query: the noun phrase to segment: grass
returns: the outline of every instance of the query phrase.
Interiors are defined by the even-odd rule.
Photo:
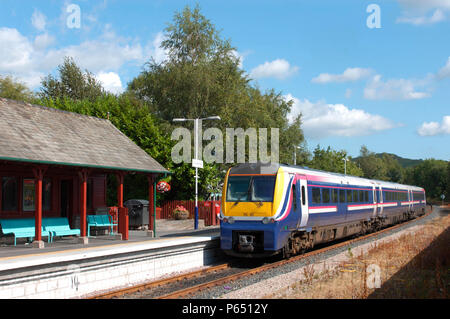
[[[314,265],[308,265],[303,268],[302,279],[291,285],[286,289],[264,296],[269,298],[308,299],[312,298],[333,299],[344,299],[381,298],[385,299],[398,298],[420,298],[424,299],[449,298],[450,272],[450,214],[433,220],[422,226],[418,227],[416,231],[402,235],[390,241],[372,244],[368,251],[362,255],[356,256],[350,249],[346,254],[347,260],[331,267],[326,267],[319,273],[314,269]]]

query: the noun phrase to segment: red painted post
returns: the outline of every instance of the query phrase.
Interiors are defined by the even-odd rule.
[[[44,173],[44,169],[40,168],[34,168],[33,171],[35,179],[35,241],[39,242],[42,241],[42,234],[41,230],[42,224],[42,182]]]
[[[117,194],[118,207],[123,207],[123,193],[124,175],[126,175],[122,172],[120,172],[116,174],[117,180],[118,181]]]
[[[122,240],[128,240],[129,238],[129,229],[128,231],[129,225],[128,208],[124,207],[120,207],[118,208],[119,212],[119,231],[122,235]]]
[[[129,230],[128,209],[123,207],[123,188],[125,172],[117,172],[116,175],[118,183],[117,190],[117,197],[119,214],[118,223],[118,229],[119,231],[122,235],[122,240],[128,240],[129,236]]]
[[[87,217],[87,190],[88,170],[86,169],[82,169],[82,170],[78,172],[80,180],[80,237],[84,238],[86,237]]]

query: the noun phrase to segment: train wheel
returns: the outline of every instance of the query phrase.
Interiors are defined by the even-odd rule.
[[[290,240],[288,240],[282,250],[283,258],[287,259],[290,258],[291,255]]]

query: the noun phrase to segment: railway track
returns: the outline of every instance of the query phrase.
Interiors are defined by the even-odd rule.
[[[98,299],[117,298],[129,296],[134,298],[176,299],[194,295],[201,291],[225,284],[275,268],[307,258],[318,255],[351,244],[362,241],[367,239],[398,228],[403,227],[408,224],[421,219],[429,215],[431,210],[424,215],[400,224],[385,228],[379,231],[317,249],[286,259],[254,267],[250,266],[249,269],[235,268],[230,263],[226,263],[210,267],[206,269],[193,272],[156,281],[136,286],[94,296],[93,299]],[[146,294],[143,292],[158,288],[164,288],[156,294]],[[196,283],[196,279],[200,277],[204,277],[202,283]],[[160,293],[167,287],[168,292]],[[188,283],[190,279],[194,283]],[[179,286],[185,286],[180,288]],[[142,293],[138,295],[135,294]]]

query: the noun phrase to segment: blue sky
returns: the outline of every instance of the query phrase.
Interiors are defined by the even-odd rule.
[[[98,1],[68,0],[16,1],[0,0],[0,75],[11,75],[34,89],[38,90],[41,77],[54,72],[67,54],[73,56],[78,64],[94,73],[111,92],[121,92],[151,56],[160,61],[166,53],[158,47],[164,36],[163,29],[171,22],[176,11],[180,11],[187,5],[194,6],[199,3],[202,13],[221,31],[221,35],[230,40],[242,62],[242,68],[262,90],[273,89],[294,102],[291,117],[302,112],[308,148],[313,149],[317,144],[339,150],[344,148],[352,156],[357,156],[363,143],[372,151],[394,153],[404,157],[450,159],[450,0],[332,1],[234,1]],[[79,8],[79,27],[75,18],[76,10],[68,10],[72,4]],[[376,10],[367,10],[370,4],[376,4]],[[368,28],[378,21],[380,27]]]

